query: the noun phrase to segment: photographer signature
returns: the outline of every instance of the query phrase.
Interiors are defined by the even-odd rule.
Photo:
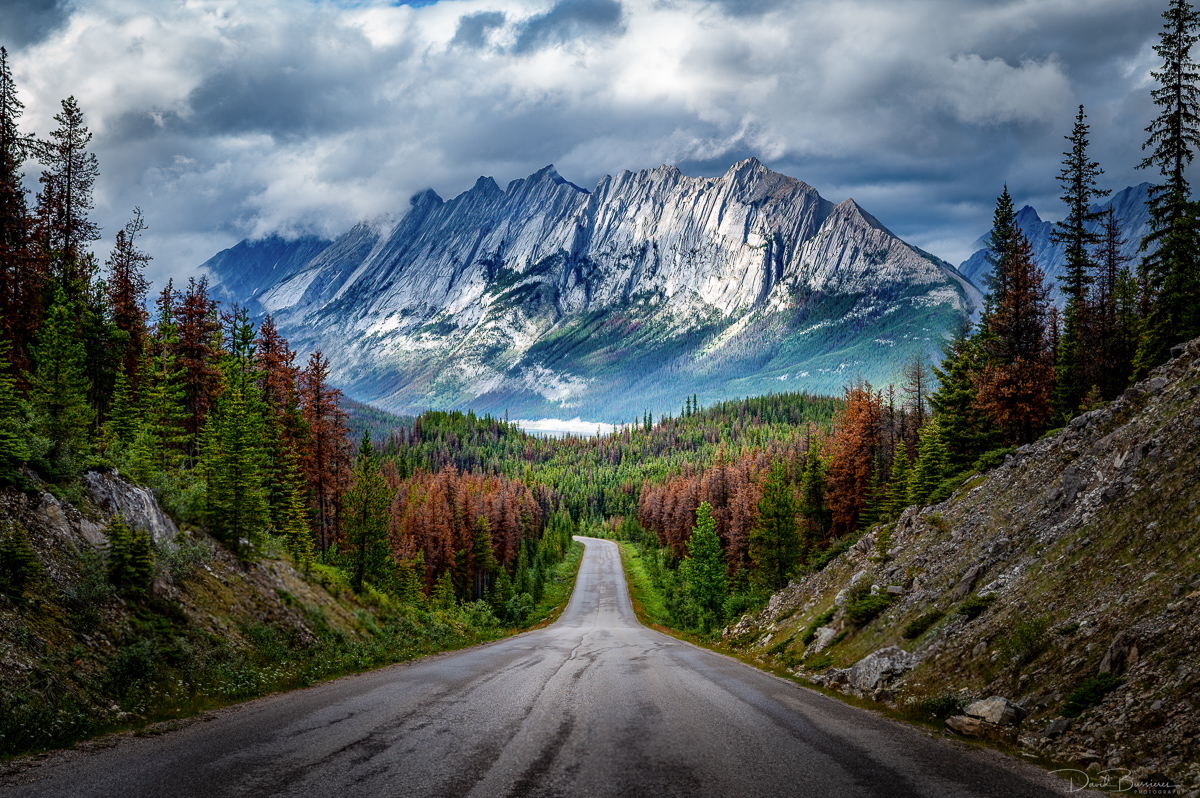
[[[1119,793],[1136,793],[1140,795],[1178,795],[1178,786],[1168,780],[1158,781],[1154,775],[1143,781],[1135,781],[1128,770],[1118,768],[1103,771],[1093,774],[1081,770],[1063,769],[1052,771],[1053,774],[1068,780],[1070,784],[1069,792],[1076,792],[1086,789],[1094,789]]]

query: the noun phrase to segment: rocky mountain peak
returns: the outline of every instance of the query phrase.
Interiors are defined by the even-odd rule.
[[[978,293],[943,263],[906,245],[850,199],[835,207],[810,186],[749,158],[715,178],[689,177],[670,165],[603,177],[592,193],[566,180],[550,165],[500,190],[489,177],[447,202],[429,190],[414,198],[411,210],[389,230],[353,231],[258,295],[262,306],[301,352],[321,347],[342,369],[334,376],[356,396],[398,410],[465,405],[501,413],[582,414],[620,420],[630,411],[674,409],[680,392],[728,396],[785,389],[839,392],[846,368],[886,385],[899,348],[939,349],[938,336],[957,328],[978,302]],[[815,331],[853,323],[845,344],[829,347]],[[917,322],[932,307],[936,322]]]

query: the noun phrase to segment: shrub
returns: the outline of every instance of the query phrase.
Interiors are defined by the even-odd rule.
[[[8,531],[0,539],[0,592],[19,602],[27,587],[41,576],[41,566],[36,554],[30,545],[24,527],[10,524]]]
[[[1077,632],[1080,626],[1079,622],[1072,622],[1055,629],[1055,634],[1062,636],[1072,636]]]
[[[1001,640],[1000,649],[1005,656],[1010,659],[1015,658],[1022,664],[1032,661],[1048,646],[1048,640],[1047,631],[1049,627],[1049,620],[1045,617],[1026,620],[1018,620]]]
[[[993,449],[979,456],[973,466],[974,470],[981,473],[988,471],[1003,464],[1008,455],[1015,453],[1015,447],[1009,447],[1007,448]]]
[[[1105,695],[1118,687],[1122,684],[1122,680],[1109,673],[1103,673],[1086,680],[1075,690],[1070,693],[1064,701],[1063,714],[1067,717],[1073,718],[1077,717],[1086,710],[1099,704]]]
[[[940,620],[945,614],[939,610],[934,610],[920,616],[907,624],[902,631],[902,637],[905,639],[916,639]]]
[[[833,617],[836,611],[836,607],[831,607],[825,612],[816,617],[806,628],[801,637],[802,642],[807,646],[811,644],[815,638],[817,629],[828,624]]]
[[[852,545],[862,536],[860,535],[849,535],[840,539],[837,543],[827,550],[819,554],[808,563],[812,571],[820,571],[839,555],[849,550]]]
[[[115,515],[106,527],[106,535],[108,539],[107,558],[108,573],[110,582],[128,596],[144,596],[154,577],[154,555],[148,531],[142,530],[132,530],[120,515]]]
[[[923,720],[936,720],[943,721],[952,716],[961,714],[965,708],[966,702],[961,696],[955,693],[944,693],[936,695],[915,697],[906,702],[908,714]]]
[[[890,605],[890,599],[886,594],[868,595],[846,605],[846,616],[849,621],[856,626],[864,626],[885,610]]]
[[[986,596],[974,595],[965,600],[959,607],[957,612],[968,620],[974,620],[990,607],[995,600],[994,594],[990,594]]]
[[[190,576],[197,568],[210,562],[213,557],[213,551],[210,544],[203,540],[190,538],[180,532],[176,538],[175,545],[156,546],[156,558],[165,566],[173,581],[178,582]]]

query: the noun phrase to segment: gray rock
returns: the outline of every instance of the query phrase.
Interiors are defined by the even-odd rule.
[[[903,595],[905,591],[903,586],[897,585],[889,585],[886,592],[890,596],[897,597]]]
[[[813,642],[806,648],[806,652],[811,652],[815,653],[820,651],[827,647],[837,635],[839,630],[834,626],[822,626],[817,629]]]
[[[1139,655],[1136,638],[1126,630],[1122,630],[1114,637],[1101,661],[1099,668],[1099,673],[1110,673],[1114,675],[1119,675],[1138,661]]]
[[[1050,722],[1043,733],[1043,736],[1050,739],[1053,739],[1062,735],[1070,728],[1071,720],[1066,718],[1059,718]]]
[[[979,719],[963,715],[949,717],[944,724],[953,731],[965,736],[1010,743],[1016,740],[1016,730]]]
[[[970,593],[983,570],[983,565],[977,564],[967,569],[962,576],[956,586],[952,595],[952,601],[958,601],[964,599]]]
[[[852,687],[869,692],[884,687],[891,678],[915,667],[921,659],[917,656],[904,651],[897,646],[891,646],[872,653],[855,663],[849,670],[847,678]]]
[[[965,708],[964,713],[971,717],[980,719],[997,725],[1016,726],[1023,720],[1027,713],[1023,708],[1001,696],[992,696],[988,698],[973,702]]]
[[[131,484],[120,479],[115,470],[107,473],[91,471],[85,474],[84,479],[89,495],[96,504],[114,514],[120,513],[131,527],[149,532],[154,543],[173,542],[178,533],[176,525],[163,512],[149,489]]]

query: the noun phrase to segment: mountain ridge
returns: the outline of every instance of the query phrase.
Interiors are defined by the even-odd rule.
[[[1120,251],[1132,264],[1137,262],[1142,239],[1150,232],[1148,211],[1146,205],[1150,183],[1144,182],[1114,193],[1106,203],[1094,203],[1089,209],[1094,212],[1105,212],[1112,206],[1126,242]],[[1037,210],[1026,204],[1016,214],[1017,226],[1030,242],[1036,262],[1042,268],[1048,282],[1059,285],[1065,273],[1065,250],[1063,245],[1052,241],[1050,237],[1056,223],[1042,220]],[[959,265],[959,271],[984,292],[991,268],[987,258],[989,235],[985,234],[974,242],[975,252]],[[1065,297],[1060,290],[1053,290],[1050,298],[1061,307],[1065,305]],[[1101,229],[1102,220],[1088,224],[1088,229],[1098,233]]]
[[[584,413],[608,421],[675,409],[684,395],[701,394],[709,401],[780,389],[836,392],[855,374],[882,384],[899,373],[898,362],[920,348],[932,355],[979,307],[982,295],[954,267],[900,240],[852,198],[834,205],[808,184],[749,158],[715,178],[689,177],[672,165],[605,175],[591,192],[563,178],[551,164],[502,188],[489,176],[447,201],[429,189],[413,196],[408,212],[393,225],[358,225],[314,256],[253,295],[253,311],[272,314],[281,330],[302,352],[322,348],[335,364],[334,377],[354,396],[397,412],[453,407],[547,415]],[[205,264],[223,291],[233,260],[223,253]],[[243,263],[244,270],[262,275],[267,270]]]

